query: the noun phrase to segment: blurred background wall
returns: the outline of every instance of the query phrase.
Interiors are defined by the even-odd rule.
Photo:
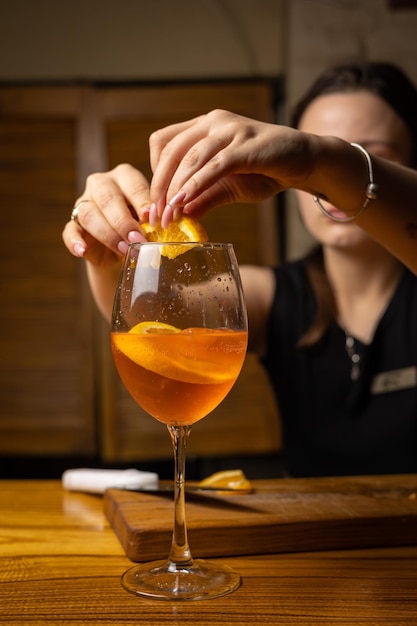
[[[413,0],[99,0],[36,0],[16,0],[3,3],[0,24],[0,81],[167,81],[254,77],[280,77],[284,86],[284,109],[292,105],[318,73],[330,63],[357,56],[369,59],[384,59],[399,63],[417,83],[417,2]],[[287,251],[291,258],[304,249],[309,242],[293,210],[288,218]]]
[[[62,0],[15,0],[7,4],[3,2],[0,30],[1,45],[5,53],[0,60],[0,79],[47,79],[152,80],[168,80],[280,74],[283,69],[282,25],[284,18],[284,3],[280,0],[74,0],[68,2]]]
[[[259,119],[286,123],[291,107],[311,82],[327,65],[355,57],[396,62],[417,82],[417,0],[70,0],[3,0],[0,21],[0,210],[3,218],[0,233],[0,278],[3,296],[0,320],[0,476],[26,476],[43,462],[42,476],[58,477],[60,470],[78,463],[111,465],[161,462],[172,457],[168,436],[153,419],[139,419],[138,408],[124,393],[108,352],[108,326],[98,319],[85,281],[84,264],[67,253],[61,241],[61,230],[87,174],[128,160],[150,175],[147,140],[151,130],[220,106]],[[252,457],[251,471],[271,476],[280,471],[276,464],[281,444],[277,411],[266,377],[254,355],[249,355],[240,379],[224,403],[195,429],[188,450],[195,459],[196,476],[218,468],[218,456],[240,465],[241,455]],[[292,192],[288,192],[283,212],[281,204],[229,208],[218,221],[212,212],[206,216],[211,237],[232,240],[242,263],[273,263],[284,254],[293,259],[311,244],[297,216]],[[217,466],[198,459],[205,456],[216,457]]]

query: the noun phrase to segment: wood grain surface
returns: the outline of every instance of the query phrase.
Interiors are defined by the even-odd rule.
[[[186,513],[190,546],[194,557],[246,555],[351,548],[387,545],[417,545],[417,475],[400,476],[271,480],[253,481],[254,492],[246,495],[224,495],[220,492],[191,492],[187,494]],[[157,494],[115,490],[107,490],[104,500],[105,513],[129,558],[138,561],[167,557],[169,549],[173,522],[173,496],[167,493]]]
[[[102,497],[63,491],[58,481],[0,481],[0,622],[20,626],[183,626],[266,625],[281,626],[414,626],[417,622],[417,546],[387,547],[369,549],[225,557],[220,560],[240,573],[242,583],[236,591],[224,597],[196,602],[170,602],[142,599],[125,592],[120,583],[120,575],[133,564],[127,557],[104,515]],[[387,493],[391,491],[390,480],[384,481]]]

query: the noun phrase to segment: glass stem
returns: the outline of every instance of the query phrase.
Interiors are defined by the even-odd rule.
[[[193,561],[188,543],[185,510],[185,470],[186,448],[189,435],[191,430],[191,426],[168,426],[172,442],[174,454],[174,470],[175,474],[174,485],[174,524],[171,547],[169,558],[169,569],[173,571],[185,568],[192,566]]]

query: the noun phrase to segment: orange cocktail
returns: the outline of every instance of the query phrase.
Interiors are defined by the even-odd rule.
[[[169,325],[143,322],[134,327],[127,333],[112,332],[112,347],[115,363],[122,380],[128,391],[140,406],[158,420],[169,425],[190,425],[206,416],[225,398],[238,377],[245,357],[247,344],[247,332],[222,329],[192,328],[181,330]]]
[[[130,592],[141,596],[169,600],[194,600],[218,597],[234,591],[240,585],[240,576],[228,567],[192,557],[187,537],[185,506],[185,468],[186,446],[193,424],[206,416],[224,399],[237,379],[245,358],[248,336],[247,316],[237,260],[232,245],[188,240],[195,234],[202,239],[191,221],[184,218],[175,223],[181,237],[170,243],[170,231],[157,233],[157,241],[133,244],[129,246],[118,281],[113,309],[111,341],[114,360],[124,385],[138,404],[154,418],[166,424],[173,445],[174,465],[174,520],[171,546],[167,560],[136,565],[122,575],[122,585]],[[149,225],[152,235],[155,229]]]

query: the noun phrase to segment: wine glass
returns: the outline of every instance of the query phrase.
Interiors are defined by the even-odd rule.
[[[247,347],[247,318],[237,261],[231,244],[207,243],[137,243],[130,246],[124,262],[115,296],[111,337],[114,360],[123,383],[136,402],[153,417],[167,425],[172,440],[174,455],[174,520],[171,550],[167,561],[141,564],[131,567],[122,577],[122,586],[132,593],[153,598],[179,600],[203,599],[225,595],[240,585],[240,576],[228,567],[192,558],[188,543],[185,514],[185,451],[192,424],[203,418],[223,400],[236,381],[244,361]]]

